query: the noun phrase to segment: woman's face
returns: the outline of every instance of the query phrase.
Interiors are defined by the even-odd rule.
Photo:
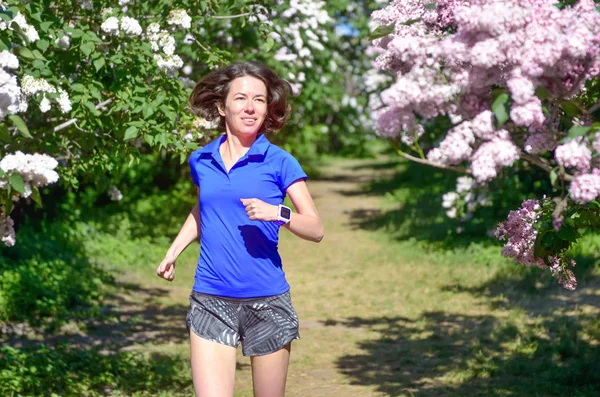
[[[243,76],[232,81],[226,99],[224,106],[219,106],[219,113],[225,117],[225,122],[227,131],[235,135],[240,134],[256,134],[260,129],[267,115],[267,89],[264,83],[260,80],[251,76]]]

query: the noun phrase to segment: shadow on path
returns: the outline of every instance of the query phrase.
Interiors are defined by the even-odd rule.
[[[379,332],[379,339],[359,342],[362,353],[342,356],[337,362],[338,371],[348,376],[353,384],[377,386],[377,390],[391,396],[414,395],[437,396],[596,396],[600,391],[600,347],[585,336],[586,326],[595,321],[595,316],[583,316],[574,322],[572,317],[554,316],[542,319],[534,326],[520,327],[514,323],[487,315],[458,315],[439,312],[427,312],[415,321],[402,318],[350,318],[343,322],[343,326],[364,328]]]

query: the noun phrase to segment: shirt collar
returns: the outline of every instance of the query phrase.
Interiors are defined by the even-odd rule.
[[[265,135],[266,134],[260,133],[257,137],[246,154],[247,156],[252,155],[265,155],[270,144],[270,142]],[[199,151],[202,153],[211,153],[213,157],[217,158],[218,154],[220,158],[219,149],[222,143],[227,139],[227,135],[223,134],[205,146]]]

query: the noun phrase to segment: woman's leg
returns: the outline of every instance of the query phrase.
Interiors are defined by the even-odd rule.
[[[234,389],[236,365],[236,348],[201,338],[193,332],[190,332],[191,361],[193,381],[196,397],[232,397],[234,393]]]
[[[291,343],[276,352],[265,355],[251,357],[253,383],[254,397],[283,397],[285,393],[285,388],[291,347]]]

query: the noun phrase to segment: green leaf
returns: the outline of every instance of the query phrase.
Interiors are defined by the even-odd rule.
[[[52,21],[45,21],[40,24],[40,29],[42,32],[46,32],[53,23]]]
[[[410,26],[416,23],[421,21],[421,18],[417,18],[413,19],[410,19],[404,22],[400,23],[400,25],[409,26]]]
[[[0,177],[4,177],[6,174],[1,168],[0,171]]]
[[[32,198],[35,203],[37,203],[41,208],[42,206],[42,201],[41,196],[37,187],[33,186],[32,187],[32,193],[30,197]]]
[[[91,53],[95,50],[95,45],[93,42],[89,41],[82,43],[80,47],[82,51],[86,57],[89,57]]]
[[[502,93],[495,99],[491,107],[491,111],[492,110],[496,118],[499,128],[509,119],[509,116],[506,107],[509,97],[508,93]]]
[[[103,67],[105,66],[105,61],[104,57],[100,57],[94,60],[93,59],[93,64],[97,72]]]
[[[20,116],[16,115],[10,115],[9,118],[13,124],[18,130],[21,134],[23,136],[27,138],[33,138],[29,131],[28,127],[27,126]]]
[[[540,86],[535,89],[535,94],[538,98],[542,100],[551,98],[551,93],[544,87]]]
[[[550,171],[550,177],[551,185],[554,187],[558,186],[557,185],[558,175],[554,169]]]
[[[149,104],[145,106],[144,105],[142,112],[143,116],[146,118],[148,118],[154,114],[154,108]]]
[[[565,113],[566,114],[571,117],[575,117],[579,115],[580,114],[580,110],[578,105],[573,101],[562,101],[561,104],[562,108]]]
[[[600,131],[600,122],[595,122],[590,125],[590,129],[593,131]]]
[[[577,240],[581,236],[577,229],[567,224],[563,224],[563,225],[559,230],[557,233],[558,237],[566,241],[573,242]]]
[[[138,131],[139,131],[137,127],[133,126],[130,126],[125,132],[124,136],[124,140],[128,140],[137,138],[139,134]]]
[[[37,48],[43,52],[44,52],[48,49],[49,45],[49,43],[47,40],[41,39],[39,40],[37,40],[36,43]]]
[[[25,189],[24,182],[20,174],[16,173],[12,173],[9,177],[9,182],[13,189],[20,193],[24,193]]]
[[[262,46],[262,50],[266,52],[269,52],[273,47],[275,43],[272,37],[269,36]]]
[[[369,40],[374,40],[388,35],[394,32],[395,26],[394,22],[393,24],[387,25],[382,25],[373,30],[368,37]]]
[[[32,52],[35,59],[46,61],[47,59],[42,55],[40,51],[36,49],[37,50],[33,50]]]
[[[11,140],[10,133],[6,124],[7,123],[3,123],[1,124],[0,125],[0,140],[1,140],[8,143]]]
[[[147,135],[144,135],[144,139],[149,146],[153,146],[154,144],[154,136],[149,134],[145,134]]]
[[[65,31],[71,34],[69,35],[74,39],[82,37],[84,35],[84,31],[80,29],[76,28],[73,28],[67,25],[65,25],[64,28]]]
[[[19,50],[19,55],[24,58],[31,60],[35,59],[35,57],[31,50],[30,50],[26,47],[21,47]]]
[[[426,8],[427,9],[431,9],[429,10],[435,9],[436,5],[436,3],[430,3],[425,6]]]
[[[572,139],[581,136],[585,135],[591,128],[590,126],[574,126],[569,129],[567,137],[568,138]]]

